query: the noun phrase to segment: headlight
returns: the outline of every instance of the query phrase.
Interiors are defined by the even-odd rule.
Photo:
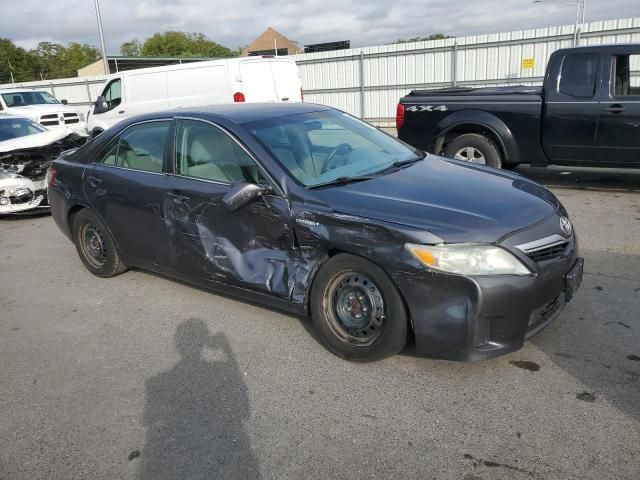
[[[9,193],[9,196],[14,196],[19,197],[25,195],[31,194],[31,190],[29,188],[21,187],[12,187],[14,188],[10,188],[6,191]]]
[[[424,265],[429,268],[446,272],[464,275],[528,275],[532,273],[529,269],[514,256],[506,250],[493,246],[465,244],[435,245],[428,245],[406,244],[405,246],[410,253]]]

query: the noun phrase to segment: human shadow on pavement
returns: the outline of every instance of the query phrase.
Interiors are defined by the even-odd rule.
[[[247,390],[226,337],[222,334],[212,335],[203,320],[189,319],[178,325],[175,334],[175,347],[181,358],[173,368],[146,381],[146,402],[143,419],[146,430],[146,444],[141,456],[140,479],[147,480],[178,479],[260,479],[259,464],[252,450],[245,424],[251,415]]]

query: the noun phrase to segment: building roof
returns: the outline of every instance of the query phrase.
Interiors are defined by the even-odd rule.
[[[289,39],[271,27],[268,27],[265,31],[252,42],[249,46],[245,48],[241,54],[241,56],[247,56],[252,52],[262,52],[275,50],[276,48],[279,50],[287,48],[287,54],[293,54],[297,53],[301,50],[297,43]]]

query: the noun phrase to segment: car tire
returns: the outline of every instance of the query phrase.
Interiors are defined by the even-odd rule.
[[[106,278],[118,275],[126,271],[128,267],[123,263],[115,248],[114,242],[110,234],[107,229],[95,213],[88,209],[83,209],[73,216],[72,232],[75,245],[81,260],[85,266],[90,272],[99,277]]]
[[[92,139],[96,138],[98,136],[102,133],[103,133],[103,130],[101,129],[95,128],[97,129],[92,130],[90,137]]]
[[[444,151],[444,156],[449,158],[467,161],[482,164],[496,168],[502,168],[502,156],[499,148],[494,142],[482,134],[468,133],[456,137],[448,143]]]
[[[363,362],[376,361],[399,353],[404,347],[407,341],[408,329],[408,315],[402,298],[397,288],[385,272],[379,267],[363,258],[348,254],[339,254],[330,258],[320,269],[315,278],[311,292],[311,311],[313,323],[322,343],[333,353],[347,360]]]

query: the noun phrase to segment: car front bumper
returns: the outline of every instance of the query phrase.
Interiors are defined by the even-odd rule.
[[[547,262],[538,274],[529,276],[501,276],[469,277],[424,271],[410,275],[398,275],[395,279],[404,297],[411,316],[415,336],[417,353],[424,356],[464,361],[486,359],[514,351],[522,347],[525,340],[540,332],[558,316],[580,285],[584,259],[578,258],[575,250],[570,254]]]

